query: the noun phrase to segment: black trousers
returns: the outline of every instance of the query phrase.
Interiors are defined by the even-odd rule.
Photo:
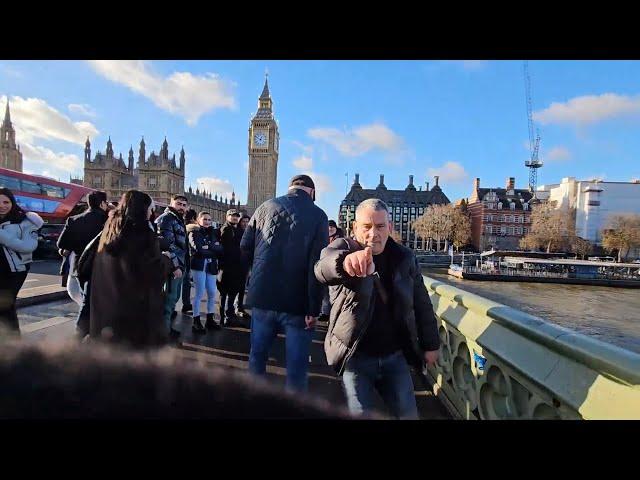
[[[24,283],[28,274],[28,265],[27,270],[23,272],[12,272],[0,274],[0,325],[14,332],[20,332],[18,319],[16,309],[16,300],[18,292]]]

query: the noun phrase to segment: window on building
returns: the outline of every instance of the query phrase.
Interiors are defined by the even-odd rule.
[[[511,202],[510,204],[510,208],[511,210],[515,210],[515,203]]]
[[[96,186],[101,186],[103,182],[102,176],[95,176],[93,179],[93,185]]]
[[[519,223],[524,223],[524,216],[520,215],[522,216],[519,216]]]
[[[526,227],[523,228],[524,235],[527,235],[529,233],[529,229]]]
[[[498,202],[497,207],[500,211],[502,208],[502,202]]]
[[[424,212],[424,208],[420,207],[419,209],[419,213],[421,216]]]
[[[148,179],[148,187],[151,188],[155,188],[157,185],[157,177],[155,176],[149,176]]]
[[[517,227],[516,230],[516,234],[518,235],[522,235],[523,231],[523,228],[521,227]]]
[[[510,235],[514,235],[515,231],[515,227],[511,226],[509,226],[508,229],[508,234]]]
[[[525,203],[523,205],[523,210],[526,211],[528,210],[529,205]]]
[[[500,233],[504,235],[505,233],[506,235],[506,225],[505,227],[504,225],[500,227]]]
[[[500,222],[505,222],[505,215],[499,215],[498,220]]]
[[[490,234],[493,233],[493,226],[491,225],[487,225],[485,231],[486,229],[486,232]]]

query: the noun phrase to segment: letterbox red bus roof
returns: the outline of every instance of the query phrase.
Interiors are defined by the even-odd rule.
[[[80,185],[63,182],[44,176],[28,174],[0,167],[0,186],[10,189],[15,196],[18,204],[26,211],[32,211],[38,213],[47,223],[63,223],[69,215],[80,213],[87,204],[87,194],[96,190]]]

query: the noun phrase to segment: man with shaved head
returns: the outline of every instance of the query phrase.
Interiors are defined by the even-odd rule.
[[[336,239],[324,249],[315,267],[316,278],[322,283],[331,286],[330,293],[333,306],[324,347],[327,360],[342,377],[350,411],[356,414],[372,412],[375,404],[375,394],[379,394],[394,417],[404,419],[418,419],[414,390],[409,365],[422,370],[426,364],[432,365],[436,362],[440,343],[434,311],[415,256],[411,250],[395,242],[390,236],[392,228],[388,206],[380,199],[367,199],[357,206],[353,232],[355,239],[347,238]]]

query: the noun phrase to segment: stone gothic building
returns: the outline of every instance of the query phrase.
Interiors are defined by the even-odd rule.
[[[11,120],[9,102],[7,98],[4,120],[0,128],[0,167],[22,172],[23,170],[23,160],[19,145],[16,144],[15,133]]]
[[[132,146],[128,154],[128,158],[126,164],[121,153],[116,157],[109,137],[105,154],[98,151],[92,160],[91,155],[91,145],[88,137],[85,145],[84,164],[84,186],[105,191],[110,201],[118,201],[122,194],[128,190],[133,188],[146,192],[157,202],[168,204],[172,195],[184,192],[185,163],[185,153],[183,147],[177,164],[175,154],[169,158],[168,142],[165,138],[158,155],[153,150],[147,158],[144,137],[140,143],[137,163],[134,167],[134,154]]]

